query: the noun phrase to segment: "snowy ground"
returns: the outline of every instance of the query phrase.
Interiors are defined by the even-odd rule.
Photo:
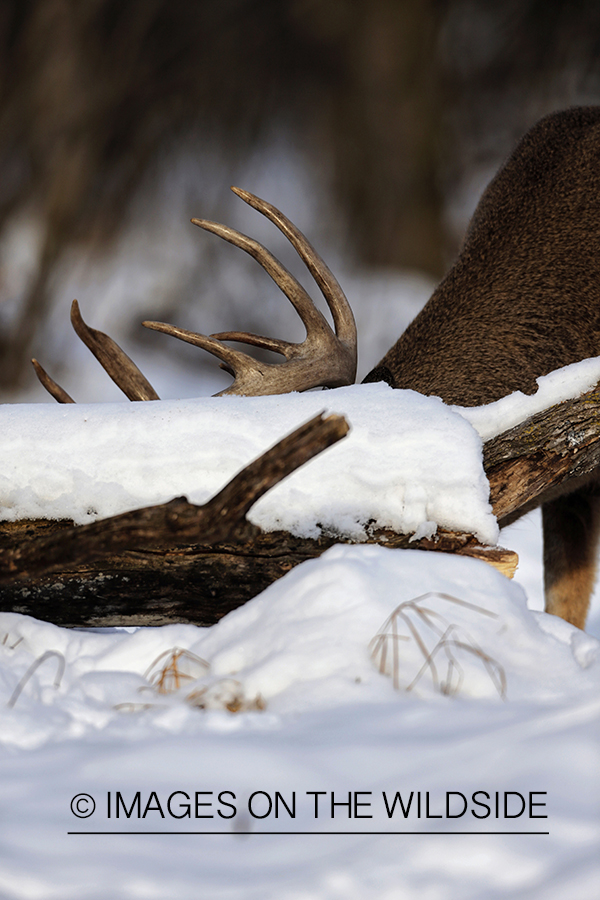
[[[535,598],[482,562],[415,551],[393,551],[374,546],[335,547],[322,557],[304,564],[210,629],[185,625],[95,632],[67,630],[17,614],[0,614],[0,794],[0,897],[23,900],[54,898],[224,898],[304,900],[435,900],[511,898],[596,900],[600,883],[599,610],[595,604],[588,635],[539,610],[539,561],[525,522],[500,535],[502,545],[525,551],[523,575]],[[45,474],[15,484],[7,518],[23,503],[39,503]],[[442,446],[451,451],[457,433],[478,437],[457,411],[443,410]],[[271,441],[264,397],[253,425],[237,421],[249,440]],[[54,447],[51,419],[72,425],[83,412],[53,406],[39,439]],[[25,429],[35,409],[4,408],[4,428]],[[410,499],[431,519],[426,497],[430,469]],[[118,436],[126,418],[150,416],[153,403],[116,416]],[[34,465],[22,445],[12,460],[12,473]],[[358,486],[364,475],[354,455],[344,464]],[[305,419],[324,395],[299,398]],[[94,481],[81,471],[69,502]],[[172,445],[181,446],[173,414],[167,423]],[[54,476],[60,483],[60,446],[55,445]],[[113,495],[128,493],[113,473]],[[305,490],[299,485],[294,498],[303,509]],[[556,398],[555,387],[545,382],[539,389]],[[96,408],[95,425],[111,412]],[[234,447],[224,435],[220,446]]]
[[[361,546],[333,549],[320,559],[305,564],[211,629],[180,626],[102,634],[68,631],[18,615],[0,616],[2,693],[13,705],[3,709],[1,896],[13,898],[135,898],[139,897],[352,898],[595,898],[598,884],[598,761],[599,642],[559,621],[528,610],[522,590],[479,561]],[[402,641],[396,667],[390,638],[369,646],[396,608],[426,592],[439,592],[418,604],[440,616],[432,621],[444,631],[452,624],[456,644],[445,644],[457,665],[450,673],[442,647],[436,655],[438,686],[427,667],[408,694],[405,690],[424,666],[416,642]],[[405,616],[433,650],[439,640],[412,605],[397,612],[398,636]],[[52,650],[14,699],[30,664]],[[384,644],[388,649],[387,675],[378,671]],[[178,672],[181,688],[169,694]],[[444,598],[446,592],[474,609]],[[438,690],[445,681],[453,697]],[[186,650],[173,662],[172,649]],[[509,816],[502,814],[506,791]]]

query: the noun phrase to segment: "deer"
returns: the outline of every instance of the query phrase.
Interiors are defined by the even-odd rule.
[[[383,381],[395,389],[408,389],[441,398],[445,403],[465,407],[488,404],[514,392],[536,393],[536,379],[565,366],[600,354],[600,107],[579,107],[551,113],[529,130],[485,189],[473,215],[457,259],[424,307],[382,359],[363,379],[363,383]],[[306,339],[299,344],[239,331],[203,335],[161,322],[147,321],[142,325],[198,346],[216,356],[235,381],[219,395],[266,395],[353,384],[356,376],[357,336],[353,312],[337,280],[304,235],[276,207],[240,188],[231,188],[244,201],[269,219],[286,237],[305,264],[325,298],[333,320],[333,330],[300,282],[259,242],[225,225],[194,217],[191,222],[252,255],[295,307],[306,329]],[[600,532],[600,483],[597,472],[582,478],[574,477],[541,497],[542,516],[545,610],[583,630],[596,577],[596,561]],[[157,399],[158,395],[133,363],[110,337],[86,326],[74,300],[71,317],[75,329],[131,400]],[[283,355],[285,363],[266,363],[228,346],[227,342],[243,343]],[[33,360],[39,379],[58,401],[74,402]],[[499,524],[505,526],[532,508],[526,507]]]

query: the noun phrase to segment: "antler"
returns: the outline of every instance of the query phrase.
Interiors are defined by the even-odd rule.
[[[224,225],[194,218],[192,223],[217,235],[251,255],[265,270],[291,302],[306,327],[307,335],[303,343],[294,343],[243,332],[224,332],[207,336],[163,323],[144,321],[144,326],[170,335],[204,349],[221,359],[221,367],[234,376],[234,383],[217,395],[262,395],[301,391],[318,386],[335,387],[354,383],[356,371],[356,326],[350,306],[339,284],[325,263],[300,231],[274,206],[246,191],[232,187],[235,194],[274,223],[287,238],[306,265],[324,296],[333,317],[335,334],[302,286],[268,250],[255,240]],[[285,363],[275,365],[258,361],[223,344],[225,340],[242,342],[279,353],[287,359]]]
[[[243,332],[225,332],[207,336],[163,323],[146,321],[145,326],[171,335],[207,350],[221,360],[221,367],[234,376],[234,383],[218,394],[263,395],[306,390],[316,386],[335,387],[353,383],[356,372],[356,326],[350,306],[339,284],[327,266],[302,233],[275,207],[250,193],[234,187],[234,193],[273,222],[288,239],[306,265],[324,296],[334,320],[335,333],[303,287],[271,253],[258,242],[224,225],[194,218],[192,223],[214,233],[253,256],[290,300],[306,327],[307,335],[302,343],[294,343]],[[90,328],[82,319],[78,303],[74,300],[71,309],[71,321],[77,334],[95,356],[112,379],[130,400],[156,400],[159,396],[137,367],[112,338],[100,331]],[[285,363],[275,365],[261,362],[224,344],[225,340],[242,342],[279,353],[287,359]],[[74,403],[73,399],[47,374],[37,360],[31,360],[41,383],[59,403]]]
[[[131,401],[156,400],[160,399],[154,389],[131,359],[110,336],[98,330],[90,328],[82,318],[77,300],[74,300],[71,307],[71,321],[74,329],[79,337],[91,351],[114,382]],[[75,402],[45,371],[35,358],[32,362],[38,378],[47,391],[60,403],[71,403]]]

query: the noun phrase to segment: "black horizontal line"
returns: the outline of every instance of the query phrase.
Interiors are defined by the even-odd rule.
[[[251,835],[350,835],[360,836],[413,835],[473,835],[477,836],[490,835],[549,835],[549,831],[352,831],[348,830],[344,831],[254,831],[249,831],[68,831],[67,835],[232,835],[236,836]]]

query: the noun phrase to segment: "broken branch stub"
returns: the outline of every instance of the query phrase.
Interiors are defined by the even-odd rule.
[[[75,526],[0,550],[0,582],[29,579],[84,561],[89,562],[115,552],[187,544],[207,545],[225,541],[247,541],[259,531],[246,520],[246,514],[262,495],[302,465],[345,436],[350,428],[342,416],[320,414],[302,425],[244,468],[217,494],[203,506],[192,505],[185,497],[176,498],[167,503],[132,511],[83,526]]]

